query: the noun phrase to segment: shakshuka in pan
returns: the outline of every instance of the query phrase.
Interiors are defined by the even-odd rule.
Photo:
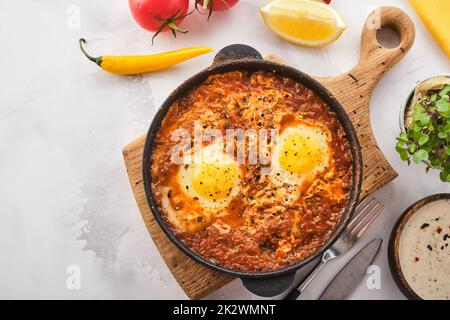
[[[209,76],[206,80],[173,103],[165,117],[157,134],[152,155],[151,188],[154,198],[168,225],[184,245],[211,262],[233,270],[249,272],[277,270],[305,259],[326,241],[338,224],[347,204],[351,190],[352,168],[352,153],[344,131],[336,116],[314,92],[294,80],[264,71],[234,71]]]

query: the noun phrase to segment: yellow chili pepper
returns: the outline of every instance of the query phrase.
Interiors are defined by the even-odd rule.
[[[197,56],[214,51],[214,50],[208,47],[194,47],[181,49],[173,51],[156,54],[148,55],[124,56],[108,56],[92,57],[83,49],[83,43],[87,43],[85,39],[80,39],[79,42],[81,50],[88,59],[94,62],[103,69],[113,74],[130,75],[151,72],[167,68],[174,65]]]

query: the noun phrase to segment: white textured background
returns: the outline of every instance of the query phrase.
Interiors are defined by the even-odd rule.
[[[168,34],[161,35],[151,46],[151,35],[138,27],[130,16],[127,0],[0,0],[1,69],[0,123],[0,298],[123,298],[151,299],[186,298],[160,257],[144,226],[129,186],[121,152],[123,146],[146,131],[157,108],[169,93],[183,80],[211,63],[213,55],[206,55],[162,72],[136,77],[118,77],[103,72],[81,55],[77,41],[81,35],[89,40],[88,50],[95,55],[111,53],[149,53],[196,45],[207,45],[217,49],[232,43],[244,43],[254,46],[264,55],[274,53],[301,70],[316,75],[336,75],[353,66],[358,59],[360,31],[367,14],[378,5],[395,5],[405,9],[416,22],[417,38],[412,51],[381,81],[374,94],[371,107],[372,124],[380,146],[400,176],[376,195],[388,205],[383,215],[357,245],[355,250],[375,237],[381,237],[385,240],[381,251],[375,262],[381,269],[381,290],[369,290],[363,281],[351,297],[358,299],[394,299],[402,297],[392,280],[387,264],[386,247],[389,234],[396,219],[409,204],[426,195],[450,190],[449,185],[442,184],[435,173],[425,174],[422,166],[409,167],[398,159],[394,149],[394,139],[398,131],[398,113],[400,105],[409,88],[417,81],[430,74],[450,71],[449,62],[405,0],[334,0],[334,5],[346,19],[349,28],[339,41],[323,49],[306,49],[288,43],[271,34],[265,27],[257,9],[264,4],[265,0],[242,0],[231,12],[214,15],[211,23],[206,23],[200,15],[189,17],[185,24],[191,32],[174,39]],[[304,298],[317,298],[329,281],[352,254],[348,254],[328,265],[304,294]],[[209,298],[255,298],[237,280],[213,294]],[[68,265],[79,265],[81,269],[81,290],[68,290],[66,286]],[[71,28],[71,17],[79,8],[81,28]]]

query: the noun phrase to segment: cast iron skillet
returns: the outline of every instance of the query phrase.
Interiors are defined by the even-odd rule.
[[[255,294],[268,297],[277,295],[285,291],[292,283],[296,271],[311,261],[320,256],[336,241],[343,231],[353,213],[358,200],[361,189],[362,175],[362,163],[361,148],[354,128],[347,114],[340,104],[325,87],[309,76],[292,67],[264,60],[259,52],[253,48],[245,45],[235,44],[226,47],[219,51],[214,60],[212,66],[198,73],[186,81],[171,93],[159,109],[151,125],[146,138],[143,157],[143,175],[144,187],[149,205],[155,218],[165,233],[174,244],[187,255],[196,261],[212,269],[241,278],[245,287]],[[202,83],[210,75],[228,72],[233,70],[264,71],[272,72],[283,77],[289,77],[311,89],[321,98],[336,115],[344,129],[350,144],[353,159],[351,189],[349,200],[339,223],[327,241],[310,256],[301,261],[278,270],[266,272],[245,272],[232,270],[216,264],[212,263],[190,249],[181,242],[169,227],[153,196],[151,188],[152,179],[151,175],[152,155],[155,144],[155,137],[166,114],[173,103],[191,89]]]

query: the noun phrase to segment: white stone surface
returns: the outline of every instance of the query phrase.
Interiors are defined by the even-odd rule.
[[[380,82],[372,98],[371,119],[375,134],[381,148],[400,175],[397,179],[375,195],[386,204],[386,210],[352,252],[327,266],[302,296],[308,299],[316,299],[342,265],[359,249],[371,239],[379,237],[384,239],[383,248],[374,262],[381,268],[381,290],[368,290],[365,279],[349,298],[356,299],[403,299],[388,270],[386,254],[387,241],[393,224],[407,206],[421,197],[440,192],[449,192],[450,186],[440,182],[436,173],[425,174],[423,166],[408,166],[400,161],[394,149],[394,139],[398,132],[398,113],[400,104],[410,87],[417,81],[433,73],[450,71],[448,60],[405,0],[334,0],[333,6],[337,7],[348,22],[348,29],[339,41],[323,49],[308,49],[295,46],[276,37],[266,29],[257,10],[266,0],[242,0],[232,11],[214,15],[211,23],[205,22],[203,16],[191,16],[184,24],[191,32],[174,39],[168,34],[161,35],[151,46],[151,35],[138,27],[130,16],[127,0],[18,0],[0,2],[1,69],[0,125],[0,298],[125,299],[153,299],[186,298],[162,260],[146,230],[130,189],[121,153],[122,147],[146,131],[158,107],[168,94],[185,79],[211,63],[213,55],[206,55],[168,70],[144,76],[120,77],[104,73],[81,55],[76,41],[82,36],[89,40],[88,50],[94,54],[121,53],[149,53],[196,45],[207,45],[217,49],[233,43],[244,43],[255,47],[263,54],[277,54],[290,64],[308,73],[316,75],[336,75],[353,66],[358,60],[361,28],[366,17],[373,8],[380,5],[394,5],[405,9],[416,23],[417,39],[412,51]],[[212,294],[208,298],[256,299],[237,280]],[[66,269],[71,265],[78,265],[81,271],[81,290],[68,290]],[[80,19],[79,29],[75,18],[79,9]]]

